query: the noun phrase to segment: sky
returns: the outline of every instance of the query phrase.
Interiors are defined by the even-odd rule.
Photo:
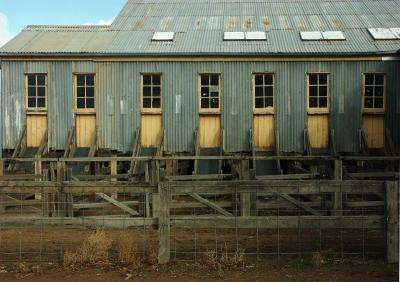
[[[28,25],[55,24],[110,24],[128,0],[33,0],[0,0],[0,47],[17,34]]]

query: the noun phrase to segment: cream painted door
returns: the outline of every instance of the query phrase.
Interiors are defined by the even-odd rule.
[[[376,149],[380,149],[384,148],[385,144],[385,115],[381,114],[369,114],[371,115],[366,114],[368,115],[363,115],[363,125],[362,127],[367,140],[368,146],[369,148]]]
[[[96,132],[96,115],[90,114],[77,114],[76,117],[76,139],[77,147],[80,148],[87,148],[92,147]]]
[[[27,147],[39,147],[44,136],[47,130],[47,114],[42,113],[40,114],[27,114],[26,118],[27,130]]]
[[[311,147],[314,148],[318,149],[327,148],[329,145],[329,115],[325,114],[309,114],[308,117],[308,130]]]
[[[141,117],[141,146],[145,148],[154,148],[159,146],[161,141],[162,129],[162,115],[160,114],[142,114]]]
[[[200,115],[199,120],[199,130],[200,144],[200,148],[216,148],[220,147],[221,133],[221,115]]]
[[[253,120],[253,138],[254,148],[259,151],[265,151],[272,150],[275,145],[275,134],[274,130],[275,126],[274,115],[270,114],[262,114],[258,115],[254,115]]]

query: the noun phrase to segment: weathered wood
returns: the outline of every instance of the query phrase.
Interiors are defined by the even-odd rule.
[[[73,206],[73,209],[78,209],[76,210],[83,209],[87,209],[104,208],[112,206],[114,206],[114,204],[107,202],[100,202],[96,203],[75,203],[71,206]],[[124,202],[119,202],[127,206],[137,206],[139,205],[139,201],[122,201]]]
[[[343,214],[343,193],[340,191],[334,193],[333,198],[334,196],[333,203],[333,214],[336,216],[342,216]],[[343,178],[343,165],[341,160],[335,160],[334,163],[334,179],[340,182]]]
[[[387,259],[388,263],[395,263],[399,262],[399,182],[387,182],[386,187],[386,234],[386,251]]]
[[[242,216],[246,217],[251,215],[251,194],[249,193],[240,193],[240,204],[241,216]]]
[[[2,160],[0,160],[0,178],[4,177],[5,171],[4,170],[5,166],[4,165],[4,161]]]
[[[41,181],[42,173],[43,175],[42,168],[42,162],[40,160],[36,160],[34,164],[35,174],[36,181]],[[35,193],[35,199],[40,200],[42,199],[42,194],[40,193]]]
[[[110,171],[111,175],[117,175],[118,173],[118,165],[117,161],[111,161],[110,164]],[[113,193],[112,196],[113,199],[118,199],[118,193]],[[111,178],[111,181],[114,182],[118,181],[118,179],[116,178]]]
[[[168,176],[168,174],[165,178],[170,181],[179,181],[206,180],[221,180],[230,179],[232,178],[232,174],[199,174],[195,175],[182,175]]]
[[[300,201],[296,199],[289,195],[285,194],[279,193],[279,196],[288,201],[292,203],[298,207],[312,214],[317,216],[321,215],[321,213],[314,209],[310,207],[305,205]]]
[[[400,177],[400,173],[396,172],[360,172],[356,173],[346,173],[346,175],[352,178],[360,178],[358,179],[367,178],[388,178],[392,177],[394,178],[398,178]]]
[[[154,218],[159,218],[161,213],[161,203],[160,194],[158,193],[154,193],[150,195],[152,196],[152,210],[153,214],[152,214]]]
[[[195,193],[189,193],[190,196],[199,202],[210,208],[211,208],[216,211],[223,215],[228,216],[232,216],[232,214],[224,209],[220,207],[216,204],[200,196],[199,194]]]
[[[103,193],[97,193],[95,194],[107,201],[123,210],[133,216],[135,216],[139,215],[139,213],[121,202],[118,201],[114,199]]]
[[[167,186],[161,185],[159,188],[160,197],[159,218],[159,241],[158,264],[167,264],[170,260],[170,206],[171,196],[169,188]]]
[[[257,180],[294,180],[311,179],[316,178],[321,174],[317,173],[304,173],[302,174],[290,174],[274,175],[270,175],[256,176]]]

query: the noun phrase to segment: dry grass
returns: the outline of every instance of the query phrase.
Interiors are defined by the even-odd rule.
[[[126,266],[131,266],[135,268],[139,268],[141,266],[142,262],[140,256],[137,255],[138,251],[133,237],[131,236],[120,236],[117,241],[116,244],[116,249],[118,253],[118,262],[123,265]]]
[[[205,265],[211,268],[220,272],[224,269],[233,269],[245,266],[245,255],[243,249],[238,249],[234,252],[230,252],[226,243],[219,253],[214,250],[210,250],[206,251],[203,255],[203,261]]]
[[[326,262],[326,258],[327,254],[323,252],[314,252],[312,255],[311,259],[313,266],[319,267],[325,264]]]
[[[89,236],[84,241],[79,249],[75,252],[71,251],[66,251],[64,255],[64,267],[68,268],[73,269],[84,266],[99,265],[104,265],[109,263],[109,259],[108,252],[112,244],[112,240],[110,236],[108,236],[104,230],[97,230]]]

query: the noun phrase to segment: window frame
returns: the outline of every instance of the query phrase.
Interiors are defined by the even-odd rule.
[[[307,72],[306,75],[306,88],[307,93],[306,97],[307,111],[308,114],[329,114],[330,112],[330,95],[331,97],[330,81],[331,73],[329,72],[323,72],[319,71],[321,72]],[[310,75],[320,75],[323,74],[327,75],[327,107],[321,108],[317,107],[315,108],[311,108],[309,103],[310,99]]]
[[[163,73],[157,72],[141,72],[140,75],[140,105],[141,113],[148,114],[162,114],[163,110],[163,83]],[[144,88],[143,79],[145,75],[159,75],[160,77],[160,108],[144,108],[143,105],[143,98],[144,100],[143,90]]]
[[[76,113],[81,114],[91,114],[96,113],[96,99],[97,101],[96,94],[96,74],[94,73],[73,73],[74,79],[74,85],[73,89],[74,95],[74,108]],[[94,91],[94,108],[78,108],[77,101],[78,97],[77,95],[77,91],[78,87],[77,78],[79,75],[93,75],[94,79],[94,87],[93,85]]]
[[[380,114],[384,114],[386,111],[386,105],[387,85],[387,74],[384,72],[363,72],[362,75],[362,101],[361,99],[362,107],[362,113]],[[366,87],[366,75],[369,75],[367,74],[372,74],[374,75],[379,74],[383,75],[383,84],[384,82],[383,89],[383,97],[382,95],[383,101],[383,107],[381,108],[365,108],[365,101],[366,95],[365,97]]]
[[[268,114],[272,115],[275,114],[276,102],[276,96],[275,98],[276,91],[275,87],[276,83],[276,74],[272,72],[253,72],[252,75],[252,95],[253,113],[256,114]],[[271,108],[256,108],[255,106],[256,98],[255,93],[256,89],[255,76],[258,75],[271,75],[273,80],[272,83],[273,93],[272,97],[273,101],[273,107]]]
[[[222,74],[220,73],[205,72],[203,73],[198,73],[198,108],[199,114],[220,114],[221,112],[222,98]],[[201,97],[202,99],[201,92],[202,83],[201,85],[201,79],[203,75],[217,75],[218,77],[218,89],[219,97],[218,95],[219,103],[218,108],[202,108],[201,105]]]
[[[48,106],[48,82],[47,73],[25,73],[25,106],[26,112],[30,113],[34,113],[39,114],[47,112]],[[45,107],[29,107],[29,102],[28,87],[29,89],[28,80],[28,76],[30,76],[31,75],[36,75],[34,76],[43,75],[45,78]]]

